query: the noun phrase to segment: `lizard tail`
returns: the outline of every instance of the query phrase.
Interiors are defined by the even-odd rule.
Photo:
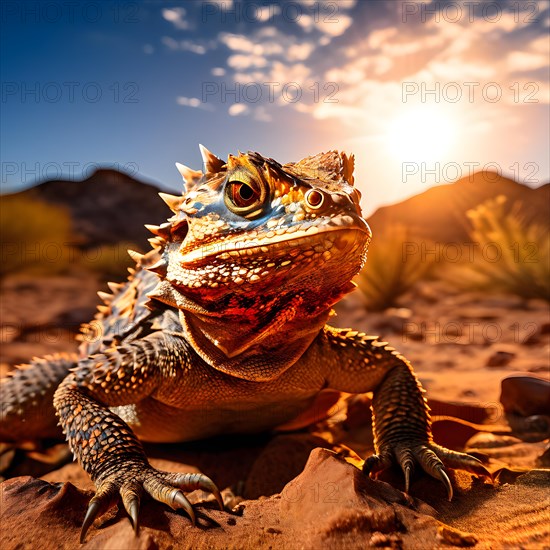
[[[29,364],[19,365],[4,378],[0,380],[0,441],[7,442],[26,441],[53,438],[63,438],[61,429],[58,425],[53,404],[53,395],[59,384],[67,375],[70,369],[76,367],[78,358],[76,354],[53,354],[40,358],[33,358]]]

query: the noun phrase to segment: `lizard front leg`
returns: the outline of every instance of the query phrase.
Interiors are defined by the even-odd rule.
[[[356,331],[335,329],[327,326],[319,339],[320,348],[318,352],[323,354],[323,361],[328,368],[326,377],[329,388],[351,393],[374,392],[372,404],[375,453],[364,462],[363,470],[368,474],[378,472],[396,463],[402,468],[405,478],[405,493],[409,490],[410,477],[415,466],[420,465],[424,471],[443,482],[447,490],[449,501],[453,495],[452,485],[444,467],[466,470],[485,477],[492,477],[479,460],[467,454],[449,450],[435,443],[431,431],[431,420],[423,389],[416,377],[409,362],[385,342]]]
[[[158,471],[150,466],[141,444],[128,425],[107,407],[136,403],[148,396],[158,387],[166,370],[175,368],[170,359],[176,357],[185,357],[185,341],[178,335],[156,332],[142,339],[88,358],[79,362],[78,366],[63,382],[55,393],[54,402],[61,425],[75,456],[94,482],[97,492],[90,502],[81,530],[81,543],[85,538],[86,532],[97,516],[107,509],[120,497],[136,531],[138,527],[138,516],[140,500],[143,490],[155,499],[176,509],[184,508],[195,524],[194,510],[181,490],[191,491],[198,488],[212,492],[223,509],[221,496],[214,483],[202,474],[183,474]]]

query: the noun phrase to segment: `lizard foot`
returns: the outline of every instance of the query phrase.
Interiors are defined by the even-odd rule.
[[[220,492],[212,480],[203,474],[194,473],[180,474],[160,471],[148,466],[130,471],[116,472],[96,480],[97,493],[90,501],[83,523],[81,531],[80,542],[84,542],[88,530],[97,517],[111,507],[120,498],[137,534],[139,526],[138,517],[141,497],[144,490],[154,499],[166,504],[175,510],[182,509],[188,514],[193,524],[196,524],[195,513],[191,504],[182,491],[200,489],[211,492],[214,496],[221,510],[223,510],[223,502]]]
[[[391,447],[387,446],[378,453],[368,458],[363,465],[363,472],[367,474],[375,474],[391,466],[397,461],[405,476],[405,494],[409,492],[410,477],[417,463],[426,473],[439,480],[445,485],[450,502],[453,496],[453,488],[446,471],[445,467],[467,471],[486,478],[492,479],[491,475],[479,460],[467,454],[450,450],[431,442],[422,442],[420,443],[401,443]]]

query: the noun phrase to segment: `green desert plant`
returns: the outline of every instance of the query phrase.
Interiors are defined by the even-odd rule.
[[[419,280],[427,276],[434,262],[431,256],[425,253],[427,243],[414,237],[406,226],[398,223],[387,224],[381,231],[374,231],[373,240],[369,248],[366,265],[357,277],[357,284],[367,300],[368,307],[373,310],[382,310],[395,305],[398,298],[412,287]]]
[[[470,248],[470,254],[466,254],[463,262],[447,267],[446,276],[453,284],[466,289],[485,289],[511,293],[527,298],[543,298],[550,301],[550,239],[548,228],[532,223],[526,223],[520,214],[520,206],[519,202],[508,208],[506,196],[499,196],[483,203],[467,212],[471,225],[470,237],[475,246]]]
[[[22,271],[29,272],[39,275],[50,275],[60,273],[66,270],[74,258],[75,249],[71,245],[71,220],[68,211],[62,207],[50,204],[37,199],[15,195],[10,195],[1,197],[0,218],[0,234],[1,244],[0,277],[4,277],[8,274]]]

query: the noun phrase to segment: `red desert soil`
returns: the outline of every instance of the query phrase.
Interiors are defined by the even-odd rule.
[[[136,538],[123,511],[115,508],[93,524],[83,547],[121,549],[220,548],[442,548],[456,546],[482,548],[550,548],[550,461],[548,449],[550,320],[547,302],[514,297],[455,292],[437,283],[421,283],[399,301],[401,307],[381,313],[366,313],[358,292],[341,303],[333,323],[382,335],[411,360],[428,394],[434,415],[434,435],[441,444],[483,455],[496,479],[490,484],[461,471],[450,473],[456,491],[452,502],[448,502],[442,484],[420,475],[411,484],[411,498],[402,493],[403,481],[398,472],[391,472],[376,481],[365,478],[355,465],[373,450],[367,396],[354,397],[335,409],[335,416],[307,430],[248,438],[219,439],[182,445],[147,445],[153,466],[171,471],[201,471],[212,477],[223,491],[227,510],[221,513],[207,495],[192,493],[192,500],[197,503],[198,527],[192,527],[186,515],[144,498],[142,504],[140,533]],[[77,463],[68,463],[66,446],[61,444],[42,451],[7,450],[3,456],[6,480],[0,487],[0,547],[4,550],[27,548],[76,548],[87,502],[93,493],[93,485]],[[56,277],[40,288],[18,277],[4,282],[2,297],[3,342],[2,357],[3,368],[32,356],[75,347],[69,335],[78,319],[65,314],[78,308],[85,318],[90,308],[83,289],[96,284],[93,278],[76,281]],[[507,415],[500,400],[501,381],[506,379],[503,400]]]

